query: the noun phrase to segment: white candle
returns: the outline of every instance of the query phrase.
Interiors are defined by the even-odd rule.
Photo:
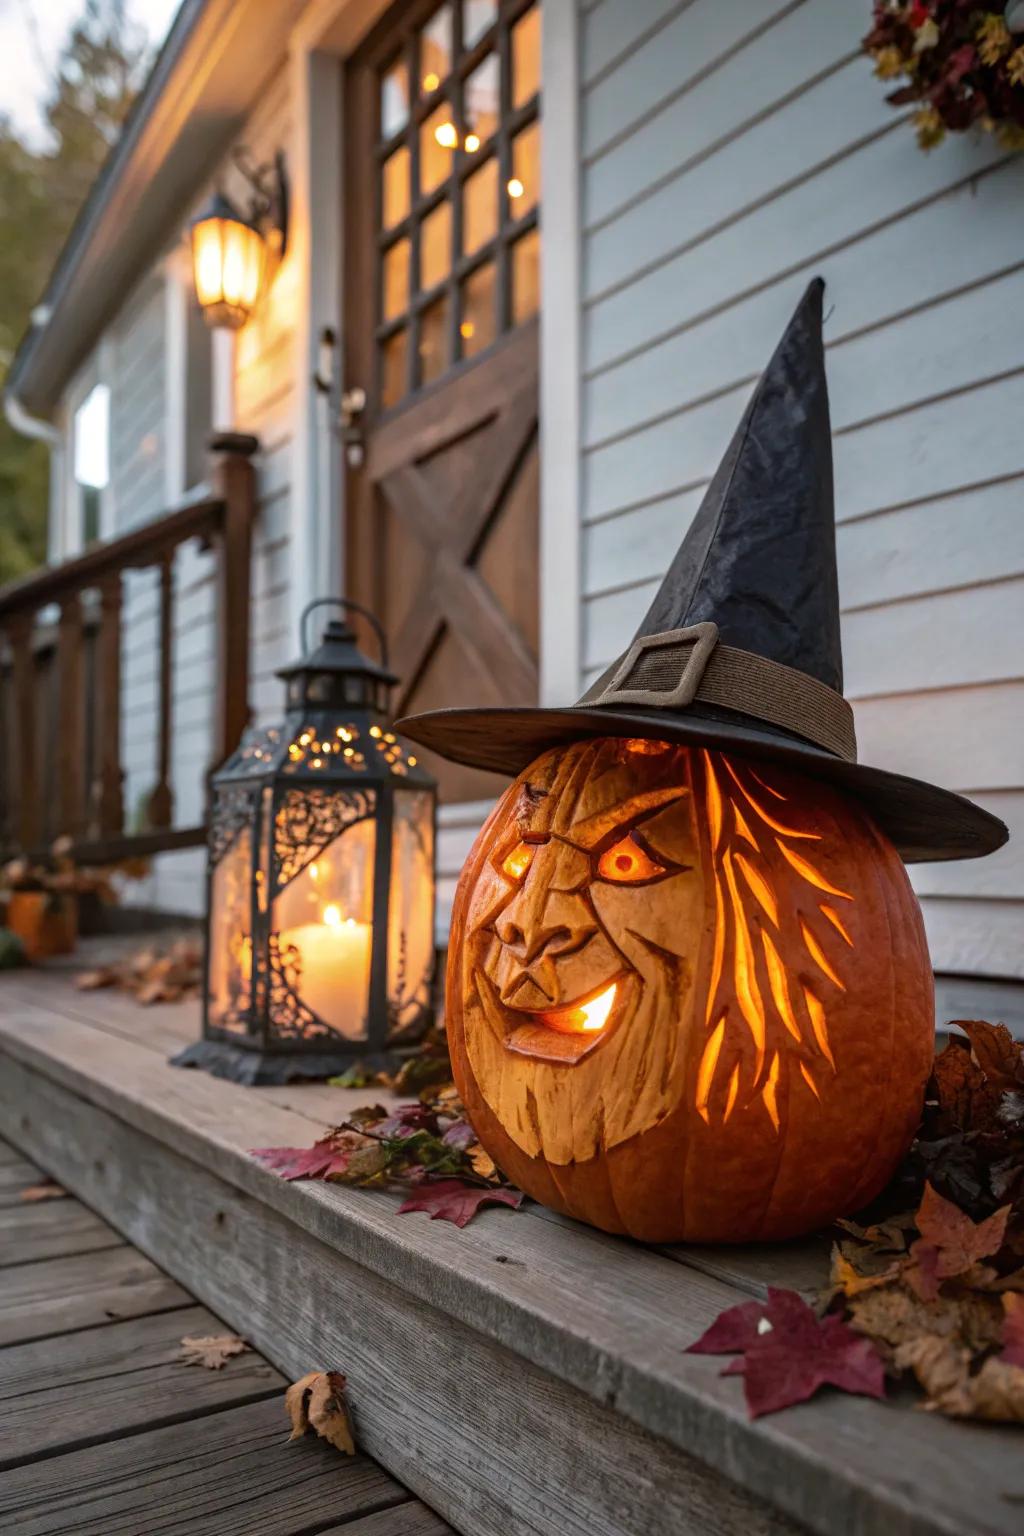
[[[357,1038],[364,1034],[367,1016],[372,932],[370,925],[343,917],[337,904],[328,904],[322,910],[320,920],[285,930],[279,935],[282,949],[293,947],[298,953],[300,969],[298,996],[324,1021],[350,1038]]]

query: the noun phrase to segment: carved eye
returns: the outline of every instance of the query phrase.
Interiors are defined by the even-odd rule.
[[[634,834],[629,833],[601,852],[598,862],[598,876],[603,880],[620,883],[639,883],[652,880],[668,872],[666,866],[657,862],[637,840]]]
[[[530,867],[536,851],[536,846],[520,841],[502,861],[501,868],[502,872],[510,879],[517,883],[523,880]]]

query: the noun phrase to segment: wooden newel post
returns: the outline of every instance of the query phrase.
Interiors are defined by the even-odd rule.
[[[218,666],[214,727],[212,769],[220,765],[235,748],[249,720],[249,653],[252,526],[255,512],[255,474],[251,458],[259,446],[258,439],[247,434],[223,433],[211,439],[210,448],[215,457],[215,488],[224,503],[223,523],[218,540],[217,606]]]

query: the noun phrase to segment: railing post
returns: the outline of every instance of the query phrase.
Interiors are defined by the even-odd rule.
[[[61,604],[57,643],[57,691],[59,734],[57,805],[59,834],[77,839],[85,829],[85,787],[84,640],[81,594],[76,591],[65,597]]]
[[[167,551],[160,560],[159,568],[159,665],[157,781],[147,800],[147,820],[151,828],[168,828],[172,823],[173,797],[170,785],[170,744],[172,721],[173,635],[172,613],[173,599],[173,551]]]
[[[237,745],[249,720],[249,652],[252,525],[255,511],[255,475],[251,460],[259,445],[256,438],[245,434],[225,433],[212,438],[210,448],[216,456],[215,487],[224,504],[222,528],[217,544],[217,681],[211,769],[220,765]]]
[[[96,833],[101,837],[121,833],[123,825],[122,773],[120,751],[121,697],[121,644],[122,576],[119,570],[99,581],[100,605],[100,625],[97,646],[97,771],[93,789],[93,821]]]
[[[17,834],[21,850],[27,852],[34,849],[39,839],[41,809],[36,768],[37,733],[35,672],[32,651],[32,635],[35,619],[34,613],[26,612],[11,617],[7,622],[6,631],[11,653],[11,671],[14,747],[12,769],[16,789],[17,811]]]

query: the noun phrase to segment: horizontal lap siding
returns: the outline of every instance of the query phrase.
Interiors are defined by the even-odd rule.
[[[293,344],[296,299],[294,266],[285,261],[255,316],[238,336],[235,345],[234,427],[258,436],[261,447],[256,459],[257,506],[253,537],[250,658],[250,697],[255,721],[264,722],[280,715],[282,694],[275,672],[298,648],[291,631],[290,598],[292,445],[295,374]],[[175,565],[175,632],[172,777],[175,825],[197,825],[205,816],[205,778],[212,754],[217,642],[214,557],[191,545],[179,551]],[[141,573],[126,633],[126,762],[132,809],[152,787],[156,763],[157,607],[152,573]],[[153,861],[151,876],[125,890],[126,901],[168,912],[197,916],[204,910],[203,849],[161,855]],[[275,150],[290,143],[291,117],[287,70],[282,70],[264,93],[242,136],[257,162],[271,159]],[[160,491],[147,515],[163,512],[163,467],[160,463]],[[226,188],[243,196],[244,186],[235,187],[233,167],[224,170]]]
[[[754,385],[808,279],[818,271],[826,278],[826,344],[833,422],[846,687],[855,707],[862,758],[970,793],[1012,826],[1012,845],[984,862],[915,868],[937,969],[1024,976],[1024,724],[1024,368],[1017,320],[1024,305],[1024,157],[1008,158],[989,140],[954,139],[924,156],[857,49],[866,15],[843,0],[760,0],[741,6],[710,0],[603,0],[579,15],[582,86],[582,681],[588,682],[626,646],[703,494]]]

